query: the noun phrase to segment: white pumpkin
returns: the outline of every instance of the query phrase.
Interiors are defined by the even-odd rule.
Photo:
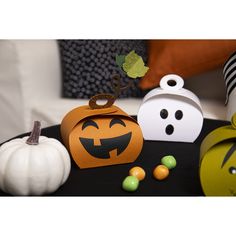
[[[36,121],[32,132],[29,137],[19,138],[10,141],[4,144],[0,148],[0,188],[4,191],[16,195],[41,195],[51,193],[57,190],[67,179],[69,175],[71,166],[70,157],[68,152],[64,146],[57,140],[52,138],[48,138],[44,136],[40,136],[40,122]]]

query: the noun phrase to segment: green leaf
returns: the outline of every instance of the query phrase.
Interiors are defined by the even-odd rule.
[[[116,55],[116,63],[121,69],[123,64],[125,61],[125,55]]]
[[[135,52],[133,49],[125,58],[125,63],[123,63],[123,69],[127,74],[129,77],[133,78],[142,77],[145,75],[149,68],[145,66],[143,61],[142,57],[135,53]]]

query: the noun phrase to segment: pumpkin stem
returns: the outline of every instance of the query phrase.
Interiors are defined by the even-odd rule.
[[[40,121],[34,121],[34,124],[33,129],[29,137],[26,141],[27,144],[32,145],[38,145],[39,141],[39,137],[41,132],[41,125]]]
[[[129,80],[129,83],[125,86],[122,87],[121,79],[120,75],[116,74],[114,76],[113,74],[112,81],[112,86],[115,94],[115,98],[118,98],[119,94],[120,96],[121,91],[127,90],[129,87],[133,86],[134,82],[134,80]]]

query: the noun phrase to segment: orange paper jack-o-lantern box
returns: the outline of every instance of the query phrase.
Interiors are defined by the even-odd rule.
[[[89,105],[82,106],[74,109],[67,114],[63,119],[61,123],[61,135],[65,145],[70,152],[73,159],[80,168],[88,168],[135,162],[141,151],[143,144],[143,137],[142,132],[137,122],[131,117],[118,107],[114,105],[97,105],[95,101],[91,99]]]
[[[132,86],[134,79],[144,76],[148,69],[144,64],[143,59],[134,51],[132,51],[126,55],[116,55],[116,63],[125,74],[132,79],[126,86],[121,86],[121,77],[115,74],[112,78],[111,84],[114,90],[114,95],[110,94],[99,94],[92,97],[89,102],[89,105],[78,107],[69,112],[63,119],[61,123],[61,134],[63,141],[77,165],[81,168],[87,168],[120,164],[134,162],[138,157],[142,149],[143,143],[143,137],[141,129],[136,121],[117,106],[113,105],[120,92]],[[98,105],[97,101],[104,98],[107,102],[103,105]]]

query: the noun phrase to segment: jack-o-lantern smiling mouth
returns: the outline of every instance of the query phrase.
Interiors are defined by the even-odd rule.
[[[107,159],[111,157],[111,151],[116,150],[117,150],[116,156],[118,157],[127,147],[129,144],[131,137],[132,133],[130,132],[128,133],[117,137],[102,139],[100,139],[100,144],[102,145],[94,145],[94,139],[86,138],[79,137],[81,143],[87,152],[94,157],[98,158]]]

